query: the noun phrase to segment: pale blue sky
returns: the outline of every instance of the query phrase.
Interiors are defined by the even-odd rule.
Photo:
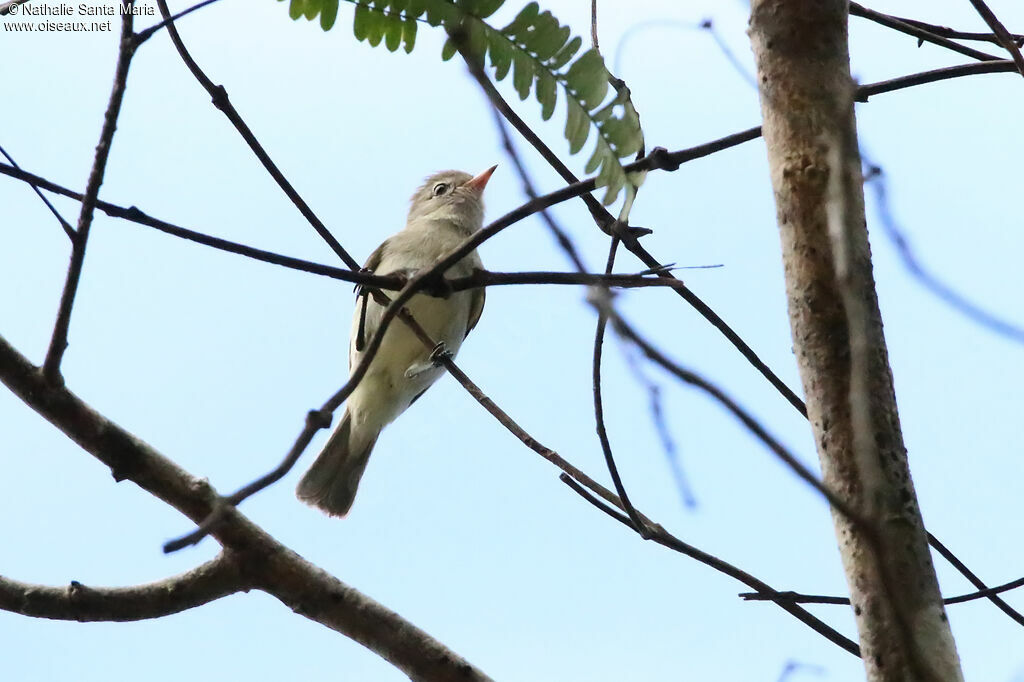
[[[338,521],[301,505],[291,493],[299,472],[244,504],[243,511],[301,554],[394,609],[500,680],[775,680],[790,659],[821,667],[791,679],[862,680],[861,664],[774,606],[739,601],[744,586],[624,530],[558,483],[557,471],[522,446],[447,377],[380,439],[350,518]],[[63,369],[69,386],[92,405],[225,493],[276,464],[300,428],[307,409],[319,404],[345,380],[351,286],[203,248],[97,213]],[[283,2],[224,0],[182,22],[183,38],[214,82],[225,84],[236,106],[295,187],[358,260],[403,224],[407,197],[425,174],[451,166],[474,172],[500,162],[486,194],[491,219],[522,203],[519,181],[501,150],[485,100],[459,63],[439,63],[441,36],[423,26],[412,56],[355,43],[345,2],[333,32],[289,19]],[[902,267],[869,208],[876,273],[902,419],[918,492],[928,527],[992,585],[1024,575],[1021,510],[1023,348],[974,326],[923,290]],[[965,294],[1021,323],[1020,121],[1024,84],[1018,75],[979,76],[881,96],[857,109],[862,139],[888,173],[893,209],[922,260]],[[845,588],[827,507],[717,405],[650,369],[664,387],[665,411],[700,506],[684,509],[638,387],[613,340],[606,351],[606,412],[623,476],[638,507],[683,539],[744,568],[778,588],[840,594]],[[203,232],[334,265],[333,255],[278,190],[160,33],[135,58],[101,197]],[[6,680],[403,679],[377,655],[253,592],[160,620],[129,624],[68,624],[0,614],[0,651]],[[119,585],[161,579],[213,556],[214,542],[167,557],[160,544],[190,528],[183,516],[129,483],[114,484],[107,470],[5,391],[1,391],[0,574],[37,583]],[[644,243],[662,262],[726,266],[680,273],[794,389],[799,386],[791,348],[773,205],[762,144],[755,141],[666,174],[651,174],[634,208],[633,222],[656,230]],[[535,437],[602,481],[608,479],[594,433],[589,381],[593,318],[580,288],[507,287],[490,290],[483,319],[458,356],[464,370]],[[711,17],[742,63],[751,65],[742,3],[601,2],[601,41],[607,55],[638,22],[665,22],[629,39],[620,58],[651,146],[688,147],[759,123],[758,100],[704,33],[670,27]],[[2,34],[0,142],[25,169],[79,190],[85,184],[109,91],[116,48],[115,34]],[[0,177],[0,334],[38,363],[45,352],[67,264],[67,237],[26,185]],[[643,290],[620,296],[623,313],[673,357],[724,386],[809,464],[817,463],[807,424],[699,316],[668,291]],[[967,678],[998,682],[1024,679],[1024,632],[985,601],[949,608]],[[852,28],[853,69],[863,83],[966,60],[854,18]],[[564,269],[568,264],[536,219],[518,224],[481,248],[484,263],[494,270]],[[965,28],[983,29],[968,3],[945,0],[920,6],[889,1],[874,8]],[[555,211],[594,269],[603,264],[606,244],[580,204],[565,204]],[[558,153],[566,154],[562,111],[540,124],[539,105],[529,100],[516,107]],[[586,36],[590,2],[550,0],[543,5]],[[522,153],[545,192],[562,184],[525,146]],[[991,4],[1013,30],[1024,28],[1024,8],[1004,0]],[[854,623],[840,606],[813,609],[851,637]],[[939,560],[941,587],[950,595],[970,590],[968,584]],[[78,205],[55,201],[73,223]],[[624,253],[621,272],[643,267]],[[323,434],[297,467],[308,467]]]

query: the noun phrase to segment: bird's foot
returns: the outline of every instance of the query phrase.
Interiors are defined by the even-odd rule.
[[[447,361],[453,359],[453,355],[447,348],[445,343],[442,341],[436,344],[429,357],[429,360],[432,365],[436,367],[442,366]]]
[[[422,362],[415,363],[406,370],[405,375],[407,379],[414,379],[443,365],[445,360],[453,357],[451,352],[447,348],[444,342],[439,342],[434,348],[426,360]]]

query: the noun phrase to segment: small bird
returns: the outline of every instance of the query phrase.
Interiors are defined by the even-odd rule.
[[[363,379],[347,399],[344,415],[315,462],[298,483],[297,497],[334,517],[348,514],[372,450],[382,429],[415,402],[443,373],[432,352],[400,320],[392,321]],[[484,211],[482,193],[496,165],[474,177],[460,171],[443,171],[430,176],[413,195],[405,228],[382,243],[368,258],[364,270],[381,275],[413,275],[436,264],[445,254],[482,227]],[[444,298],[417,293],[405,306],[441,350],[456,354],[465,338],[478,322],[485,303],[485,288],[455,292]],[[357,366],[381,319],[384,308],[365,292],[358,296],[349,345],[349,371]],[[448,277],[466,276],[483,266],[475,249],[445,272]]]

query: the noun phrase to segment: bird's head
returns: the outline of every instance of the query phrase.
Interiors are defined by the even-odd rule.
[[[468,232],[479,230],[482,225],[484,210],[482,195],[485,187],[496,166],[492,166],[475,177],[461,171],[449,170],[436,173],[427,178],[424,183],[412,196],[408,219],[410,224],[419,219],[452,221],[459,227]]]

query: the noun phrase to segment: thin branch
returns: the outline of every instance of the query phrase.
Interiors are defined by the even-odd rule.
[[[467,45],[465,32],[458,29],[449,32],[449,37],[459,49],[470,71],[494,107],[538,152],[567,184],[577,184],[579,180],[564,163],[516,113],[496,89],[473,58],[465,52]],[[599,228],[607,234],[612,235],[611,228],[615,221],[597,198],[593,197],[589,192],[579,197],[585,204]],[[650,233],[649,229],[631,228],[633,234],[638,237]],[[627,165],[626,170],[631,170]]]
[[[538,196],[508,130],[506,122],[497,107],[492,106],[491,111],[504,148],[523,184],[523,190],[529,200],[534,200]],[[568,234],[550,217],[547,211],[543,209],[540,213],[545,224],[554,237],[558,245],[565,253],[570,261],[579,272],[589,271]]]
[[[823,666],[801,662],[794,660],[788,660],[784,666],[776,682],[787,682],[794,673],[805,672],[820,676],[827,675],[827,669]]]
[[[128,587],[102,588],[90,587],[73,580],[67,587],[52,587],[25,583],[0,576],[0,609],[31,617],[82,622],[110,621],[123,622],[157,618],[185,611],[233,594],[251,589],[253,585],[246,581],[237,564],[230,554],[223,552],[215,558],[185,573],[152,583]]]
[[[970,0],[971,3],[993,31],[1003,48],[1009,51],[1019,73],[1024,77],[1024,57],[1015,41],[1014,37],[1009,32],[983,0]]]
[[[970,582],[982,592],[986,592],[989,588],[978,576],[968,569],[966,565],[932,534],[928,533],[929,544],[947,561]],[[987,597],[992,603],[1009,617],[1020,625],[1024,625],[1024,616],[999,597],[993,594]]]
[[[837,511],[866,529],[870,528],[860,513],[839,497],[819,480],[802,462],[770,434],[767,429],[733,399],[715,385],[693,372],[678,365],[636,332],[619,314],[598,299],[591,297],[590,302],[599,310],[603,308],[617,334],[635,345],[648,358],[682,381],[704,391],[722,405],[800,478],[823,496]]]
[[[107,215],[152,228],[167,234],[223,251],[286,268],[370,287],[393,290],[401,289],[407,281],[403,276],[378,275],[331,266],[288,256],[223,239],[172,224],[150,216],[134,206],[128,208],[98,200],[95,205]],[[633,274],[616,274],[607,276],[595,273],[532,272],[508,273],[502,272],[478,271],[471,275],[448,280],[453,292],[482,287],[527,284],[584,285],[605,285],[615,287],[658,287],[681,288],[685,285],[680,281]],[[44,189],[81,202],[82,195],[46,179],[17,168],[0,163],[0,173],[25,182],[33,187]],[[548,197],[538,197],[539,204],[547,204]],[[531,210],[519,220],[532,214]]]
[[[50,201],[40,190],[36,185],[31,185],[32,189],[48,209],[56,218],[64,231],[74,245],[76,239],[76,235],[73,227],[63,217],[57,210]],[[21,170],[20,167],[7,151],[0,145],[0,152],[9,162],[14,169]]]
[[[776,592],[770,589],[766,591],[760,588],[767,584],[748,573],[673,536],[658,524],[650,524],[649,529],[652,533],[651,540],[691,558],[751,587],[759,592],[771,594]],[[808,612],[785,600],[774,601],[774,603],[807,625],[813,630],[846,651],[856,656],[860,656],[859,646]],[[564,474],[559,478],[587,501],[628,528],[635,531],[629,518],[611,509],[594,496],[589,494],[580,485],[574,485],[572,479]]]
[[[671,172],[677,170],[680,165],[756,139],[761,136],[761,127],[755,127],[696,146],[670,152],[662,148],[656,148],[643,158],[624,167],[627,172],[662,170]],[[858,97],[866,101],[868,96],[904,89],[918,84],[981,73],[1009,72],[1015,70],[1015,64],[1005,61],[962,65],[905,76],[888,81],[862,86],[858,89]],[[153,227],[168,233],[213,247],[270,262],[276,261],[259,257],[260,251],[184,229],[149,217],[135,207],[125,208],[97,200],[96,206],[110,215]],[[590,178],[562,188],[520,208],[525,209],[519,220],[543,209],[588,194],[596,189],[596,178]],[[762,374],[767,370],[748,347],[724,322],[694,296],[689,302],[694,307],[729,339]],[[0,173],[77,200],[84,199],[81,195],[46,179],[0,163]],[[296,269],[332,276],[329,266],[315,265],[310,269],[307,262],[291,259]],[[648,255],[642,259],[653,272],[664,273],[665,267]],[[803,413],[802,402],[797,398],[794,406]],[[686,297],[687,288],[678,287],[677,292]],[[598,210],[607,213],[597,201]],[[795,395],[786,398],[793,404]]]
[[[60,365],[66,348],[71,314],[81,275],[89,233],[100,186],[102,182],[125,90],[130,62],[134,52],[132,38],[133,14],[129,11],[122,15],[122,26],[114,81],[92,167],[87,183],[72,247],[70,262],[50,343],[43,366],[43,373],[49,383],[54,384],[60,382]],[[130,8],[134,0],[128,0],[127,4]]]
[[[665,18],[640,22],[629,27],[621,36],[616,46],[613,59],[616,72],[620,72],[622,59],[627,42],[641,32],[651,29],[678,29],[686,31],[699,31],[710,36],[718,49],[737,73],[752,86],[756,88],[756,83],[753,76],[741,62],[717,30],[712,20],[708,18],[696,23],[692,22],[675,21]]]
[[[855,99],[858,102],[867,102],[870,97],[880,94],[904,89],[930,83],[967,76],[997,73],[1007,73],[1017,71],[1017,66],[1013,60],[999,60],[965,64],[931,70],[899,77],[888,80],[857,87]]]
[[[695,509],[698,505],[697,499],[689,482],[679,454],[679,450],[674,439],[667,421],[662,401],[661,388],[655,381],[649,378],[630,347],[619,345],[624,360],[636,379],[647,391],[651,416],[665,455],[668,460],[675,482],[684,506],[689,509]]]
[[[710,18],[707,18],[700,23],[697,28],[701,29],[709,34],[718,49],[737,73],[753,88],[756,90],[757,86],[756,78],[740,60],[719,32]]]
[[[850,600],[845,597],[806,594],[788,591],[773,593],[764,593],[752,592],[738,594],[743,599],[749,601],[788,601],[794,603],[807,603],[833,605],[850,605]],[[943,599],[944,605],[953,605],[981,599],[989,599],[994,596],[1024,586],[1024,576],[1001,585]]]
[[[418,271],[383,309],[374,334],[370,339],[359,362],[351,371],[348,381],[317,410],[311,410],[307,415],[306,423],[289,452],[276,469],[238,491],[228,498],[224,498],[201,522],[200,528],[183,537],[165,544],[165,551],[174,551],[199,541],[215,527],[224,511],[220,506],[227,504],[236,504],[283,477],[292,467],[307,447],[316,431],[330,425],[330,416],[348,397],[362,379],[380,347],[384,336],[394,319],[402,313],[405,305],[412,297],[435,284],[447,270],[475,249],[478,245],[526,217],[564,199],[565,197],[592,187],[588,181],[569,186],[533,201],[528,202],[466,238],[431,267]]]
[[[472,382],[450,358],[442,356],[441,360],[449,373],[501,424],[529,448],[562,471],[560,479],[601,509],[629,527],[636,530],[629,518],[608,507],[624,510],[623,500],[564,459],[556,452],[543,445],[535,439],[489,398],[476,384]],[[663,527],[636,511],[642,525],[652,534],[651,539],[694,559],[759,591],[766,584],[742,570],[722,560],[680,540],[666,531]],[[856,644],[795,604],[779,603],[780,607],[843,649],[858,656],[859,650]]]
[[[604,340],[607,323],[607,315],[603,312],[605,306],[612,307],[610,291],[606,288],[596,288],[591,295],[600,295],[604,300],[604,305],[598,309],[598,318],[595,329],[592,357],[592,386],[595,426],[604,459],[616,491],[634,529],[644,540],[651,539],[650,532],[629,499],[619,473],[609,439],[605,422],[602,389],[602,364]],[[612,236],[610,243],[605,272],[610,273],[614,266],[615,257],[620,241],[618,237]]]
[[[945,26],[937,25],[909,18],[893,17],[903,22],[926,30],[935,35],[957,40],[961,40],[991,43],[995,45],[1001,46],[999,38],[992,33],[961,31]],[[1024,46],[1024,35],[1018,34],[1011,34],[1013,39],[1018,46]]]
[[[235,509],[227,509],[212,535],[234,553],[253,586],[270,593],[300,615],[323,624],[359,642],[417,681],[450,680],[474,681],[490,679],[450,649],[392,611],[330,575],[289,550]],[[144,442],[89,407],[65,387],[49,385],[38,369],[0,336],[0,379],[15,395],[109,468],[116,480],[128,479],[178,510],[198,524],[218,505],[219,497],[207,481],[192,476]]]
[[[164,28],[170,23],[182,18],[198,10],[217,2],[219,0],[204,0],[184,10],[183,10],[144,30],[136,33],[135,38],[136,47],[142,44],[160,30]]]
[[[873,191],[877,213],[884,231],[895,247],[898,255],[909,273],[920,283],[942,301],[974,322],[1004,337],[1019,343],[1024,343],[1024,328],[985,309],[971,301],[929,270],[918,258],[911,246],[908,238],[896,221],[889,204],[884,172],[881,167],[864,158],[869,167],[865,176],[865,184]]]
[[[1000,57],[961,45],[948,38],[907,20],[878,12],[865,7],[852,1],[849,5],[849,15],[861,17],[908,35],[918,38],[919,42],[929,42],[978,60],[985,61],[999,60]]]
[[[171,16],[165,0],[156,0],[169,35],[177,51],[189,70],[200,84],[209,94],[215,107],[221,110],[242,137],[267,171],[320,236],[351,270],[360,270],[360,265],[343,247],[314,213],[274,163],[231,103],[226,90],[223,86],[215,85],[200,68],[191,56],[178,33],[174,20]]]
[[[525,125],[497,92],[477,61],[465,52],[465,42],[460,42],[457,46],[466,63],[469,70],[490,100],[497,127],[506,151],[518,173],[523,184],[525,192],[530,199],[535,199],[537,194],[532,182],[520,158],[502,117],[515,117],[521,124]],[[601,343],[603,339],[604,319],[599,317],[594,353],[594,398],[596,427],[606,462],[616,490],[629,517],[642,537],[647,537],[646,528],[629,500],[616,466],[605,428],[600,386],[601,358]],[[585,266],[578,252],[566,233],[545,209],[539,213],[548,228],[579,271],[585,271]],[[610,276],[614,263],[614,254],[619,242],[618,237],[612,236],[611,249],[605,273]],[[594,21],[593,27],[596,43],[596,0],[593,5]]]
[[[776,602],[809,603],[828,605],[844,605],[849,606],[851,603],[850,598],[824,595],[810,595],[799,593],[792,591],[782,591],[778,592],[768,593],[753,592],[739,593],[738,596],[746,601],[769,601]]]
[[[458,32],[451,32],[450,36],[460,50],[471,72],[493,105],[566,182],[576,184],[578,179],[559,158],[515,112],[501,96],[473,59],[464,53],[464,39],[460,40]],[[802,414],[807,415],[801,400],[711,308],[686,287],[675,290],[731,342],[752,365]],[[656,168],[673,171],[682,163],[696,159],[759,137],[761,128],[753,128],[695,148],[671,153],[659,147],[643,158],[625,167],[626,172]],[[607,234],[620,237],[627,248],[660,277],[671,279],[676,278],[657,260],[640,245],[636,238],[650,231],[620,225],[596,198],[588,193],[582,197],[598,227]],[[621,234],[614,231],[617,226]]]

